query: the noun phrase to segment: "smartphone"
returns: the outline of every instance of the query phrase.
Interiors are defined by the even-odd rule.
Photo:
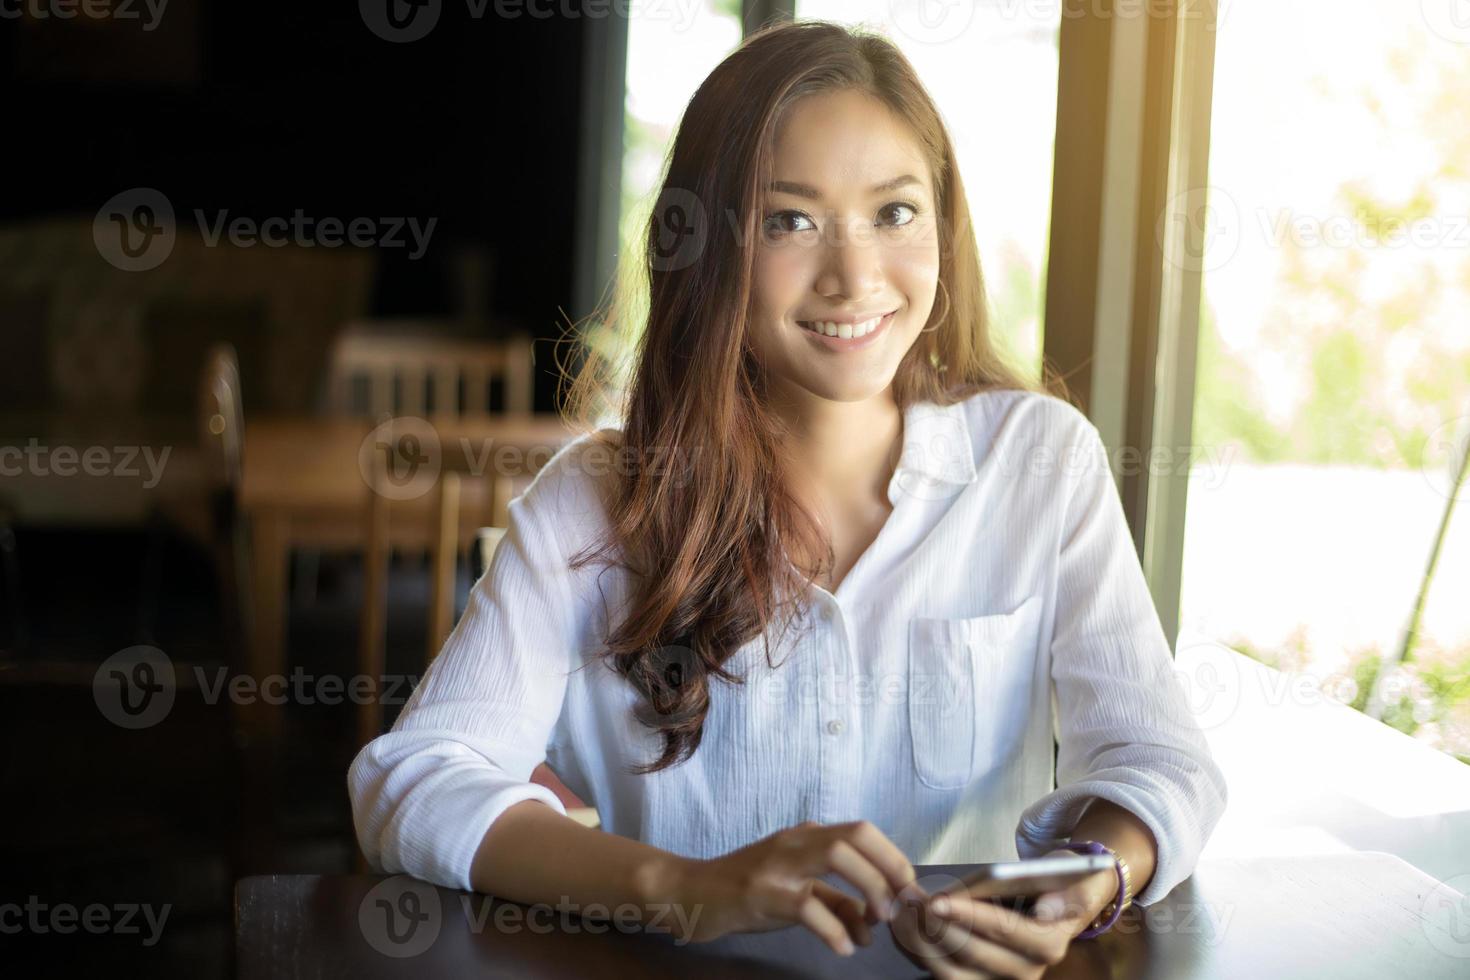
[[[1027,911],[1040,894],[1064,888],[1099,871],[1113,872],[1115,864],[1109,855],[1069,854],[985,864],[961,879],[960,886],[973,898],[995,901],[1019,911]]]

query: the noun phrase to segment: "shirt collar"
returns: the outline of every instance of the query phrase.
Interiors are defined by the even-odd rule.
[[[977,478],[974,447],[963,401],[945,405],[925,401],[911,403],[904,411],[904,425],[902,453],[894,475],[894,485],[899,491],[946,485],[956,487],[974,482]]]

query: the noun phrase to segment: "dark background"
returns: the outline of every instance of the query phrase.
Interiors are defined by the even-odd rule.
[[[212,0],[170,0],[154,32],[144,32],[138,22],[98,25],[83,20],[0,18],[6,82],[6,187],[0,221],[11,222],[48,215],[92,217],[109,197],[131,187],[155,187],[170,198],[181,226],[193,224],[194,209],[262,220],[301,211],[310,218],[399,217],[438,218],[425,256],[410,261],[407,248],[380,248],[370,314],[448,316],[452,306],[451,250],[460,244],[489,247],[496,261],[489,311],[540,336],[556,336],[561,310],[571,312],[573,232],[584,17],[494,17],[491,4],[477,19],[466,2],[445,1],[436,27],[412,43],[388,43],[368,30],[354,2],[258,5]],[[537,407],[551,408],[555,378],[538,372]]]
[[[448,317],[455,312],[453,255],[466,246],[493,253],[486,333],[511,325],[537,336],[537,409],[553,409],[552,343],[571,308],[580,79],[585,18],[472,18],[463,3],[446,2],[435,30],[415,43],[391,44],[368,30],[355,2],[264,4],[170,0],[155,32],[132,22],[31,15],[0,17],[6,153],[0,236],[66,218],[88,228],[104,201],[129,187],[155,187],[171,200],[182,231],[195,208],[261,220],[277,216],[438,218],[426,256],[410,262],[404,249],[378,249],[366,315]],[[228,706],[181,697],[166,723],[141,732],[124,732],[100,717],[90,687],[98,662],[133,643],[157,643],[181,664],[227,665],[235,639],[224,625],[211,564],[192,542],[167,528],[33,527],[0,521],[0,536],[23,561],[7,570],[8,622],[0,623],[0,814],[0,903],[169,905],[162,942],[145,948],[141,936],[0,932],[0,960],[36,975],[63,975],[81,967],[144,975],[227,976],[231,970],[231,889],[243,874],[349,871],[355,850],[344,777],[354,751],[350,707],[288,705],[285,777],[264,792],[246,778],[242,740]],[[324,563],[318,599],[289,619],[290,660],[319,673],[352,670],[360,594],[355,563]],[[53,411],[46,350],[26,282],[11,282],[0,335],[0,403],[30,411]],[[388,662],[422,655],[423,569],[394,565]],[[324,350],[338,324],[322,323],[313,350]],[[17,635],[16,607],[25,611],[25,636]]]

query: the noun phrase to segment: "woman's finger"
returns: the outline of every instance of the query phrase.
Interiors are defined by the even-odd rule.
[[[923,915],[923,902],[903,906],[891,926],[891,932],[895,942],[911,959],[937,974],[941,973],[940,966],[949,962],[949,956],[963,938],[962,933],[956,932],[947,937],[942,933],[946,922],[936,915]],[[942,945],[947,940],[948,946]]]
[[[845,956],[851,955],[855,951],[855,947],[846,927],[836,913],[819,897],[813,892],[802,899],[797,909],[796,920],[807,927],[839,954]]]
[[[843,923],[853,941],[862,946],[870,945],[872,941],[872,931],[867,919],[863,901],[852,896],[823,881],[817,880],[814,884],[814,892],[838,917]]]
[[[1116,882],[1111,878],[1097,882],[1085,881],[1066,889],[1046,893],[1037,897],[1030,914],[1041,921],[1055,921],[1063,919],[1091,919],[1111,901],[1116,891]]]
[[[1015,951],[1032,963],[1044,966],[1059,962],[1064,957],[1071,938],[1071,932],[1064,923],[1045,923],[990,902],[974,900],[962,894],[949,894],[930,903],[929,911],[939,918],[991,942]]]
[[[826,855],[826,869],[839,874],[864,894],[867,904],[867,910],[873,917],[873,921],[889,921],[892,917],[892,908],[897,891],[890,886],[884,873],[866,856],[845,840],[837,837],[829,846]]]
[[[924,913],[931,917],[931,925],[926,926],[926,934],[938,934],[937,945],[948,951],[946,961],[967,971],[975,971],[980,976],[1009,978],[1013,980],[1040,980],[1048,964],[1037,962],[1002,943],[998,943],[970,930],[965,925],[938,916],[931,908]]]
[[[858,821],[854,823],[839,825],[843,838],[882,872],[894,894],[902,897],[908,888],[909,894],[916,894],[916,874],[912,865],[902,851],[873,824],[867,821]]]
[[[954,954],[967,942],[968,936],[958,929],[931,915],[926,919],[920,906],[906,912],[894,925],[895,935],[909,959],[922,967],[937,980],[987,980],[993,975],[969,964],[966,959],[957,958]],[[946,928],[952,931],[945,935]]]

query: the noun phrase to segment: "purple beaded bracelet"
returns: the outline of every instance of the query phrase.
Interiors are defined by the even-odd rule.
[[[1090,926],[1075,938],[1081,939],[1089,939],[1108,931],[1117,922],[1126,906],[1131,903],[1131,895],[1128,894],[1130,882],[1125,862],[1110,848],[1100,842],[1090,840],[1062,843],[1059,848],[1083,854],[1105,854],[1113,857],[1119,885],[1118,894],[1112,903],[1113,909],[1111,914],[1103,924]]]

